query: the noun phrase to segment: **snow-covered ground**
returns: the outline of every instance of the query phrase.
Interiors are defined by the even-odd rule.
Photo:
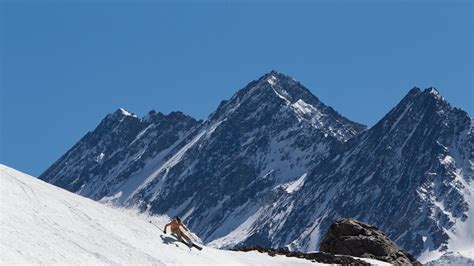
[[[141,264],[166,265],[180,264],[233,265],[292,265],[315,264],[310,261],[282,256],[271,257],[257,252],[236,252],[204,247],[202,251],[189,248],[168,235],[164,235],[162,231],[149,223],[150,219],[161,228],[167,222],[166,217],[152,217],[129,210],[115,209],[90,200],[56,187],[16,170],[0,164],[1,189],[0,220],[0,261],[2,265],[23,264]]]

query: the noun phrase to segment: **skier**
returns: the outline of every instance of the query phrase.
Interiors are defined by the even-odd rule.
[[[178,235],[177,236],[180,241],[184,238],[187,242],[192,243],[192,242],[188,236],[183,233],[180,228],[181,226],[184,230],[189,232],[189,229],[182,223],[180,218],[178,216],[174,218],[170,223],[166,224],[163,232],[166,234],[167,233],[166,230],[168,226],[170,227],[172,234]]]

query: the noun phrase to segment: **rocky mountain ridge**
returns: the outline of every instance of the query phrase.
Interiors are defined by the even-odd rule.
[[[121,109],[105,118],[94,131],[89,133],[41,175],[41,179],[88,197],[161,214],[180,215],[205,242],[218,247],[230,247],[241,244],[274,247],[286,246],[295,250],[308,251],[317,250],[321,235],[335,219],[342,217],[352,217],[381,228],[399,245],[415,255],[431,250],[449,250],[450,233],[471,218],[473,186],[473,121],[464,111],[451,107],[436,89],[412,89],[402,101],[374,126],[369,129],[344,117],[323,103],[301,84],[292,78],[276,71],[272,71],[251,82],[227,101],[223,101],[206,121],[197,121],[179,112],[166,115],[153,112],[141,119]]]

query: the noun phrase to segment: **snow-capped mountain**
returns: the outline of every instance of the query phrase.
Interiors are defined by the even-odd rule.
[[[196,120],[179,112],[174,112],[166,115],[152,111],[142,119],[120,108],[116,111],[106,116],[94,131],[88,133],[75,145],[46,171],[41,177],[47,181],[63,188],[94,199],[100,199],[107,195],[114,194],[119,190],[125,192],[124,187],[132,188],[138,184],[129,184],[130,176],[138,170],[142,170],[145,162],[152,161],[158,164],[163,162],[173,148],[179,144],[187,135],[191,128],[199,124]]]
[[[228,234],[238,226],[237,220],[244,221],[255,213],[262,204],[272,204],[276,188],[296,182],[316,163],[326,158],[333,151],[340,149],[345,142],[366,127],[350,121],[322,103],[297,81],[273,70],[239,91],[228,101],[224,101],[208,119],[200,123],[182,115],[172,114],[168,116],[160,115],[151,120],[149,116],[141,119],[121,110],[107,116],[93,132],[89,133],[42,175],[41,179],[96,200],[112,200],[130,206],[138,206],[156,213],[180,214],[202,238],[208,241]]]
[[[97,200],[110,201],[126,206],[135,206],[154,213],[182,216],[196,233],[207,243],[220,247],[255,244],[273,247],[287,246],[304,251],[318,250],[319,240],[331,222],[340,217],[352,217],[377,226],[383,230],[403,248],[417,255],[427,251],[449,249],[450,241],[456,238],[456,228],[460,228],[470,219],[473,171],[473,122],[466,113],[449,105],[435,89],[420,90],[414,89],[376,125],[369,129],[342,116],[324,104],[296,80],[273,70],[247,85],[227,101],[223,101],[206,121],[197,121],[180,113],[165,115],[152,113],[141,119],[123,110],[108,115],[93,132],[89,133],[46,171],[40,178],[71,191]]]
[[[350,140],[341,152],[329,157],[309,173],[299,191],[279,198],[274,207],[265,209],[266,216],[260,218],[254,224],[258,224],[257,239],[269,235],[271,245],[283,245],[292,240],[290,246],[296,249],[309,250],[316,249],[322,234],[334,220],[340,217],[352,217],[381,228],[401,246],[416,255],[433,251],[445,251],[462,247],[474,256],[474,238],[467,228],[474,226],[473,142],[473,122],[464,111],[450,106],[434,88],[422,91],[416,88],[411,90],[405,98],[380,121],[373,127]],[[274,227],[275,217],[286,217],[284,222]]]

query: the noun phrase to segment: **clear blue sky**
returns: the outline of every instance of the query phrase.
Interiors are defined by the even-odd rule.
[[[34,175],[39,175],[87,132],[93,129],[107,113],[123,107],[142,116],[152,109],[166,113],[179,110],[196,118],[204,119],[225,99],[252,80],[273,69],[289,74],[299,80],[324,102],[352,120],[371,126],[391,109],[412,87],[437,87],[450,103],[473,115],[473,3],[466,1],[429,2],[393,1],[382,4],[371,2],[352,4],[348,1],[338,2],[277,2],[263,1],[253,4],[249,1],[221,3],[217,1],[180,3],[144,1],[139,4],[126,3],[114,4],[108,1],[60,4],[58,0],[40,4],[28,1],[17,3],[3,1],[0,7],[1,27],[0,43],[1,53],[1,162]]]

